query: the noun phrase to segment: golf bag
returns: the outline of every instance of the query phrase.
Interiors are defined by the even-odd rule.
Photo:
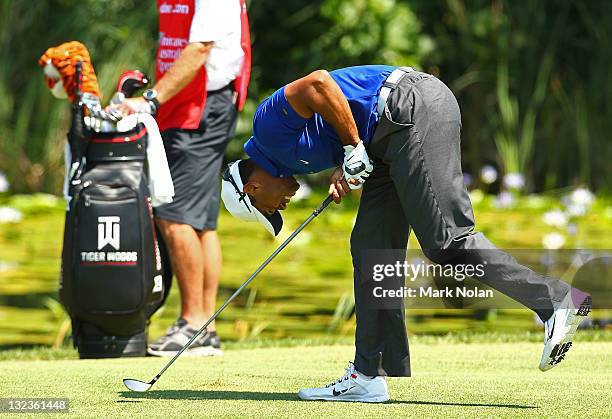
[[[71,317],[73,342],[81,358],[104,358],[146,355],[148,322],[152,314],[163,305],[168,293],[172,276],[169,259],[161,235],[156,231],[148,186],[146,163],[147,130],[141,123],[128,132],[97,133],[89,130],[84,123],[82,105],[77,97],[73,106],[72,124],[68,137],[72,158],[68,208],[66,215],[59,296],[62,303]]]

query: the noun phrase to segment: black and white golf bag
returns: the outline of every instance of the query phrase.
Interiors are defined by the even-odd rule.
[[[69,193],[70,198],[66,216],[59,295],[72,320],[72,337],[81,358],[100,358],[146,355],[148,322],[152,314],[163,305],[168,293],[172,276],[169,259],[160,234],[156,231],[148,186],[146,163],[147,130],[141,123],[129,132],[95,133],[84,126],[82,107],[76,102],[73,106],[73,122],[68,136],[73,162]]]

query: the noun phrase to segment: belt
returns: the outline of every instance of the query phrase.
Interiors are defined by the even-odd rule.
[[[224,86],[218,89],[213,90],[209,90],[208,89],[207,94],[212,94],[224,91],[230,88],[233,88],[234,82],[235,81],[231,81],[231,82]]]
[[[405,74],[415,71],[410,67],[399,67],[394,70],[388,77],[384,82],[379,94],[377,106],[377,111],[379,118],[382,116],[384,111],[387,100],[390,94],[397,86]]]

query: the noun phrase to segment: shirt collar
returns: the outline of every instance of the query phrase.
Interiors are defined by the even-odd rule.
[[[256,142],[256,138],[253,136],[244,144],[244,149],[248,156],[255,161],[255,163],[271,175],[280,178],[292,176],[293,172],[287,168],[269,159],[259,147]]]

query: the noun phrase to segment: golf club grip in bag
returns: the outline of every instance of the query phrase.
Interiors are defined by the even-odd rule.
[[[172,274],[168,257],[161,236],[156,231],[151,204],[146,168],[146,151],[147,133],[143,124],[139,124],[129,132],[93,133],[82,127],[71,127],[68,141],[81,141],[73,150],[82,150],[82,156],[73,157],[73,161],[81,161],[70,183],[70,202],[67,210],[62,257],[62,270],[59,294],[61,301],[71,316],[74,343],[81,358],[101,358],[146,355],[148,322],[150,317],[164,302],[170,286]],[[73,118],[73,124],[82,124],[83,118]]]

